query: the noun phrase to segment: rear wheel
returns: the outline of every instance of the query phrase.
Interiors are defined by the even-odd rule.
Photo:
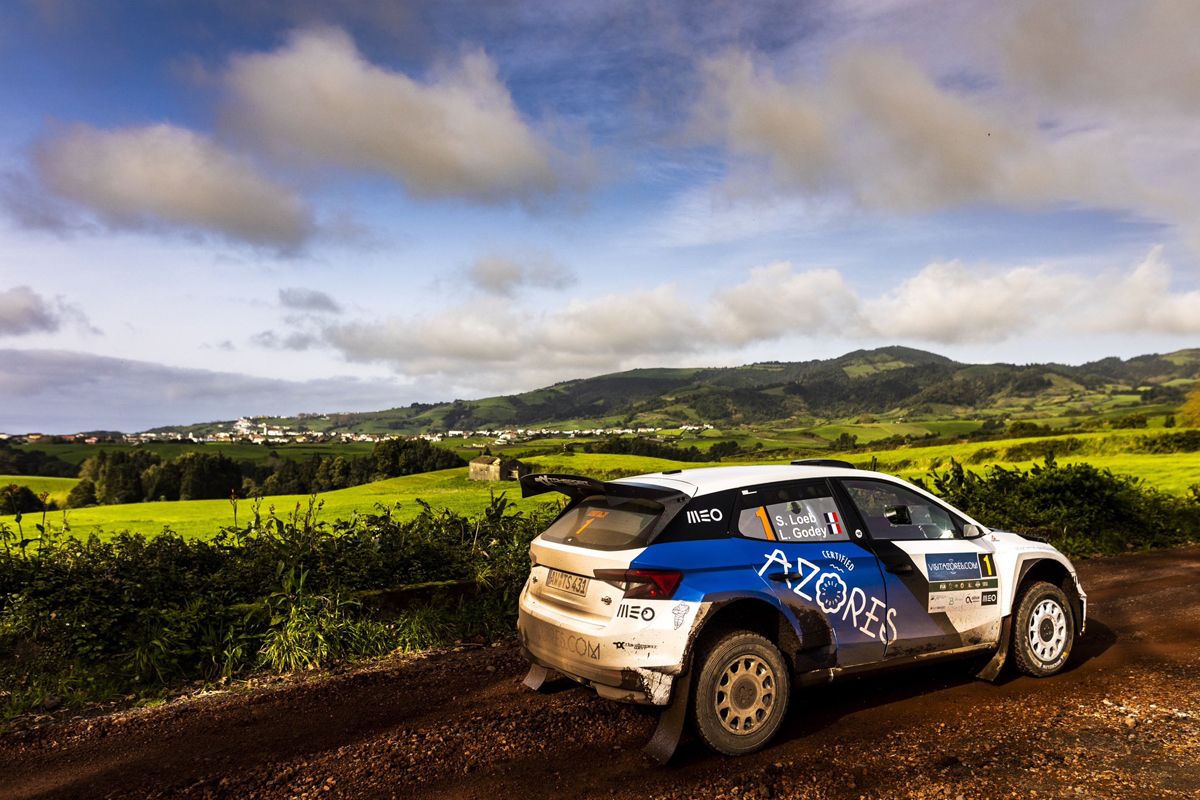
[[[1075,630],[1072,608],[1065,594],[1059,587],[1047,582],[1038,582],[1029,586],[1022,596],[1013,624],[1013,655],[1016,666],[1023,673],[1036,677],[1045,677],[1059,672],[1068,661],[1074,644]]]
[[[760,749],[776,734],[785,716],[789,699],[790,677],[786,663],[777,647],[761,635],[744,631],[734,631],[718,638],[703,652],[693,698],[694,719],[701,738],[714,750],[729,755],[742,755]]]

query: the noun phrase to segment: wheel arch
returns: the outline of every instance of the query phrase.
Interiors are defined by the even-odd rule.
[[[1012,602],[1012,609],[1014,613],[1027,587],[1037,582],[1048,582],[1062,590],[1070,601],[1076,636],[1082,632],[1084,608],[1073,572],[1067,566],[1057,559],[1049,557],[1037,557],[1023,561],[1020,565]]]
[[[824,667],[831,666],[835,663],[836,642],[832,628],[823,614],[811,608],[804,607],[790,608],[758,595],[737,595],[712,599],[706,615],[697,624],[689,641],[685,661],[691,667],[693,658],[701,647],[725,633],[734,630],[745,630],[757,633],[772,642],[782,653],[793,675]]]

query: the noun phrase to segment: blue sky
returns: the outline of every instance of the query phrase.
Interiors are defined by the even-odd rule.
[[[44,0],[5,4],[0,17],[0,289],[0,431],[122,429],[250,414],[367,409],[512,391],[635,366],[719,365],[832,356],[855,348],[902,343],[973,361],[1072,362],[1200,345],[1200,55],[1188,38],[1200,23],[1200,6],[1171,2],[881,2],[608,4],[548,2],[405,4],[371,0],[113,4]]]

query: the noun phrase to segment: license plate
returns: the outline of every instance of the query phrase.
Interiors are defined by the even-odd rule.
[[[591,579],[585,577],[563,572],[555,569],[550,569],[546,580],[548,587],[580,596],[586,596]]]

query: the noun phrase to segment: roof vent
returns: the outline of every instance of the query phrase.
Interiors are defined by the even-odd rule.
[[[674,474],[678,474],[682,472],[682,469],[678,469],[664,470],[660,474],[667,475]]]
[[[849,469],[857,469],[852,463],[843,460],[822,458],[812,458],[808,459],[800,459],[791,461],[791,465],[800,466],[808,466],[829,467]]]

